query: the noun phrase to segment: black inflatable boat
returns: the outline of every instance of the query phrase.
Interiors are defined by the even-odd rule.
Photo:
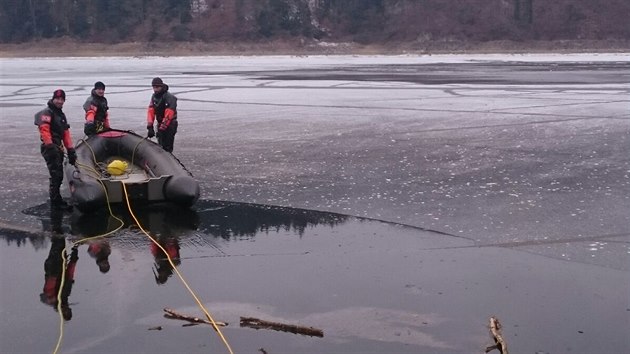
[[[104,206],[108,203],[119,203],[126,201],[122,184],[124,184],[129,198],[135,202],[170,202],[180,206],[190,207],[198,200],[200,192],[199,185],[178,159],[154,142],[130,131],[111,130],[81,140],[76,146],[77,158],[76,167],[66,163],[65,174],[73,205],[82,212],[89,212]]]

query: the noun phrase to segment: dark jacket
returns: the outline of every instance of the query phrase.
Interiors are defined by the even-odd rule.
[[[70,127],[68,123],[65,115],[62,110],[58,108],[49,100],[45,109],[35,114],[34,119],[34,124],[38,126],[40,135],[40,139],[44,145],[50,144],[54,144],[59,146],[64,145],[66,149],[73,148],[73,145],[69,130]]]
[[[101,128],[109,129],[110,127],[109,121],[108,104],[107,100],[104,96],[100,96],[95,93],[95,90],[92,90],[90,97],[87,98],[83,106],[83,108],[86,113],[85,118],[87,123],[94,123],[103,127]]]
[[[154,93],[151,98],[147,113],[147,126],[153,126],[155,119],[158,123],[158,129],[163,131],[167,129],[173,120],[177,120],[177,97],[169,92],[168,91],[168,85],[164,85],[162,91],[159,93]]]

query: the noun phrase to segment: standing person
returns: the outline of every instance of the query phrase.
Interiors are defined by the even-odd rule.
[[[171,152],[173,151],[175,135],[177,131],[178,122],[177,121],[177,97],[169,92],[168,93],[169,86],[164,83],[161,78],[157,77],[152,80],[153,94],[150,101],[147,114],[147,123],[148,137],[157,136],[158,142],[164,150]],[[154,128],[154,121],[157,120],[158,130],[156,135]]]
[[[58,89],[54,91],[52,99],[47,102],[47,108],[35,114],[35,118],[34,122],[38,127],[41,143],[40,151],[45,160],[50,175],[49,184],[49,192],[51,207],[59,209],[72,209],[62,198],[59,190],[63,180],[63,170],[64,146],[67,153],[69,164],[75,165],[77,157],[72,141],[66,117],[62,110],[66,96],[64,90]]]
[[[85,118],[86,120],[84,130],[85,135],[90,136],[110,129],[108,107],[108,102],[104,95],[105,91],[105,84],[98,80],[94,85],[90,95],[84,103],[83,108],[85,111]]]

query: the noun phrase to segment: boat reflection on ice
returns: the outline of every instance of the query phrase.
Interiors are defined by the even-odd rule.
[[[134,209],[133,213],[143,229],[157,235],[185,237],[193,229],[197,237],[201,234],[225,239],[254,237],[258,232],[276,229],[292,230],[300,236],[308,226],[325,225],[333,226],[344,222],[348,217],[343,215],[307,210],[241,203],[218,201],[199,201],[197,209],[184,208],[169,204],[158,204],[144,205]],[[137,228],[137,224],[127,209],[123,208],[112,209],[114,217],[105,209],[97,213],[87,214],[76,213],[72,215],[71,229],[73,234],[82,237],[91,237],[115,230],[121,223],[117,218],[121,219],[124,224],[124,228]]]
[[[156,204],[144,205],[133,209],[133,215],[127,208],[119,207],[113,207],[111,214],[108,209],[102,209],[95,213],[86,214],[74,213],[71,218],[71,229],[73,234],[80,237],[92,237],[108,233],[120,227],[122,221],[122,228],[138,228],[138,226],[154,234],[176,235],[189,230],[195,230],[199,225],[199,216],[195,210],[165,203],[163,204]]]

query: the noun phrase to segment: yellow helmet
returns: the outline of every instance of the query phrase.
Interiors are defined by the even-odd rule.
[[[126,170],[128,166],[127,162],[119,160],[114,160],[108,164],[107,169],[108,173],[111,175],[117,176],[121,175],[126,172]]]

